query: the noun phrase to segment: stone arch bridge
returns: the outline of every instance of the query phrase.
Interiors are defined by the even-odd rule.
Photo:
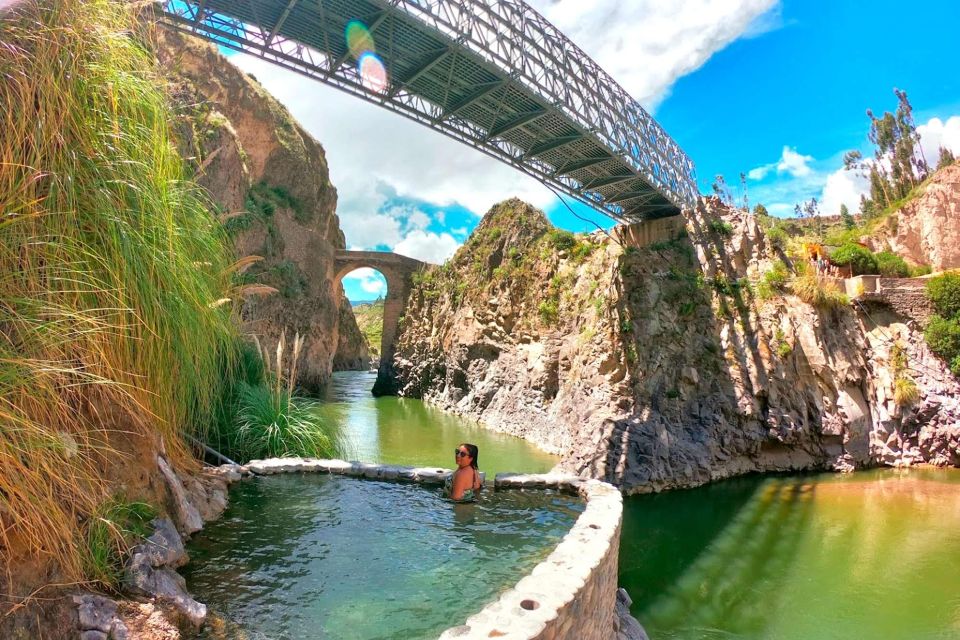
[[[399,326],[399,320],[411,291],[413,274],[427,266],[424,262],[394,253],[373,251],[352,251],[340,250],[335,254],[334,273],[338,282],[351,271],[366,267],[374,269],[382,273],[387,282],[388,290],[384,305],[384,313],[381,346],[381,354],[377,377],[372,393],[377,396],[396,394],[396,379],[393,363]]]

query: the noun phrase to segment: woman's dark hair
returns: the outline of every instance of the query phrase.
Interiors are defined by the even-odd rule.
[[[459,446],[466,448],[471,458],[471,465],[474,469],[478,469],[478,448],[476,445],[467,443],[461,443]]]

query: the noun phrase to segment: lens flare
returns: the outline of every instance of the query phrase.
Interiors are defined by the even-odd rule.
[[[386,68],[380,59],[374,53],[368,52],[362,55],[358,62],[358,71],[360,75],[363,86],[368,90],[377,93],[384,93],[388,86],[388,80]]]
[[[357,20],[352,20],[347,25],[345,31],[345,36],[347,47],[352,56],[358,61],[365,53],[375,53],[375,43],[372,35],[366,26],[361,22]]]

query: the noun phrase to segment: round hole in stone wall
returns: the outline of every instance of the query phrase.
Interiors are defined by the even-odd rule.
[[[524,609],[530,611],[538,609],[540,605],[537,601],[529,599],[521,600],[520,606]]]
[[[589,528],[594,529],[600,529],[600,526],[595,524],[591,524],[590,523]]]

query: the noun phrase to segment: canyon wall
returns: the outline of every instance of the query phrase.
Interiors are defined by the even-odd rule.
[[[954,164],[937,171],[921,188],[921,193],[904,206],[875,231],[869,242],[876,251],[887,249],[900,255],[913,264],[928,264],[936,271],[960,268],[960,164]]]
[[[421,398],[562,455],[565,469],[617,483],[629,491],[640,492],[691,486],[745,472],[852,468],[922,462],[960,465],[960,384],[927,348],[915,324],[881,305],[811,306],[780,287],[760,293],[763,278],[782,259],[753,217],[709,199],[690,215],[577,238],[551,228],[542,213],[515,199],[493,207],[449,264],[427,270],[414,289],[403,320],[396,364],[402,395]],[[895,392],[904,377],[912,380],[918,394],[907,402]]]
[[[323,147],[293,119],[289,112],[254,79],[233,65],[212,45],[174,31],[159,28],[157,50],[178,109],[178,131],[183,153],[196,171],[196,181],[210,192],[240,257],[258,256],[263,258],[244,268],[238,294],[244,297],[241,312],[245,330],[272,348],[284,330],[290,339],[296,332],[306,337],[298,383],[307,390],[316,392],[327,380],[334,367],[367,369],[370,357],[333,268],[335,250],[346,248],[336,213],[337,192],[330,180]],[[259,284],[274,288],[278,293],[268,293]]]

